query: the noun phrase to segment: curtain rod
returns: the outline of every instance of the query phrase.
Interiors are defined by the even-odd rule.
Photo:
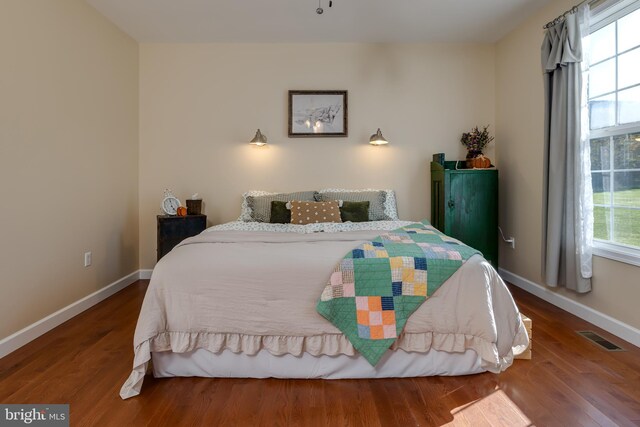
[[[599,0],[583,0],[553,20],[549,22],[543,26],[543,29],[547,29],[561,22],[565,19],[567,15],[575,13],[582,4],[587,3],[590,5],[593,3],[597,2]]]

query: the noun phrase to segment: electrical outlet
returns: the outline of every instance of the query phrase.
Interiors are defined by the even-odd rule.
[[[515,249],[515,237],[511,236],[507,239],[504,234],[501,228],[501,227],[498,226],[498,230],[503,241],[507,244],[513,249]]]
[[[86,252],[84,255],[84,267],[88,267],[91,266],[92,262],[92,252]]]

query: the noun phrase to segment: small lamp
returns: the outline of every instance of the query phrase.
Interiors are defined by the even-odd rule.
[[[383,136],[381,132],[380,128],[378,128],[377,132],[370,137],[370,144],[375,145],[383,145],[388,144],[388,142]]]
[[[267,144],[267,140],[266,136],[261,133],[260,129],[258,129],[254,137],[250,142],[250,144],[260,146],[266,145]]]

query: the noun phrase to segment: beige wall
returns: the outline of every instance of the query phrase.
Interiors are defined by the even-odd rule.
[[[121,32],[82,0],[3,0],[0,4],[0,197],[2,203],[0,218],[0,339],[138,269],[138,47],[136,42]],[[84,251],[93,251],[93,267],[83,268]]]
[[[155,215],[159,213],[163,189],[169,187],[182,200],[196,191],[203,196],[210,223],[220,223],[236,219],[239,213],[242,192],[252,189],[280,191],[315,189],[334,186],[353,188],[380,187],[397,189],[400,217],[421,220],[430,216],[429,162],[433,153],[444,151],[451,160],[465,154],[459,140],[461,133],[475,125],[494,124],[494,46],[480,45],[264,44],[200,44],[186,45],[142,44],[140,50],[140,228],[141,268],[152,268],[155,262],[156,236]],[[349,138],[287,138],[287,93],[288,89],[345,89],[349,91]],[[379,126],[390,143],[387,147],[372,147],[367,139]],[[258,127],[269,137],[269,145],[262,148],[247,145]]]
[[[542,25],[574,5],[574,0],[559,0],[553,2],[531,17],[496,45],[496,93],[497,153],[501,167],[500,174],[500,221],[506,234],[516,236],[516,249],[512,250],[505,245],[501,245],[500,266],[509,271],[537,283],[541,283],[542,165],[543,159],[543,92],[540,59],[540,48],[543,36]],[[637,308],[637,303],[640,299],[640,287],[638,283],[640,268],[599,257],[594,257],[593,276],[593,291],[585,295],[559,290],[561,294],[640,329],[640,312]]]
[[[182,200],[195,191],[204,197],[211,225],[238,217],[241,193],[249,189],[284,191],[336,186],[395,188],[402,219],[429,218],[429,165],[432,153],[444,151],[451,160],[465,155],[458,136],[473,125],[494,124],[501,177],[501,223],[506,233],[517,238],[516,250],[501,246],[501,267],[540,284],[543,113],[539,50],[542,37],[541,25],[574,4],[568,0],[556,1],[534,15],[496,45],[415,44],[395,45],[349,44],[247,44],[141,45],[138,71],[138,45],[81,0],[5,0],[0,7],[0,196],[8,202],[2,207],[0,259],[0,339],[139,268],[152,268],[155,260],[155,219],[164,187],[170,187]],[[285,134],[288,89],[347,89],[349,93],[349,138],[291,139]],[[640,268],[594,257],[594,292],[581,296],[562,291],[558,292],[639,328],[640,314],[636,309],[640,288],[633,284]],[[386,147],[370,147],[366,140],[379,126],[391,144]],[[247,144],[258,126],[268,135],[270,144],[260,149]],[[84,251],[93,251],[93,267],[82,267]]]

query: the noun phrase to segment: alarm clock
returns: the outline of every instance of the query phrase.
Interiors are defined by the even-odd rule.
[[[172,194],[170,190],[165,190],[164,197],[161,203],[161,206],[164,212],[168,215],[176,215],[178,207],[182,206],[181,205],[180,201]]]

